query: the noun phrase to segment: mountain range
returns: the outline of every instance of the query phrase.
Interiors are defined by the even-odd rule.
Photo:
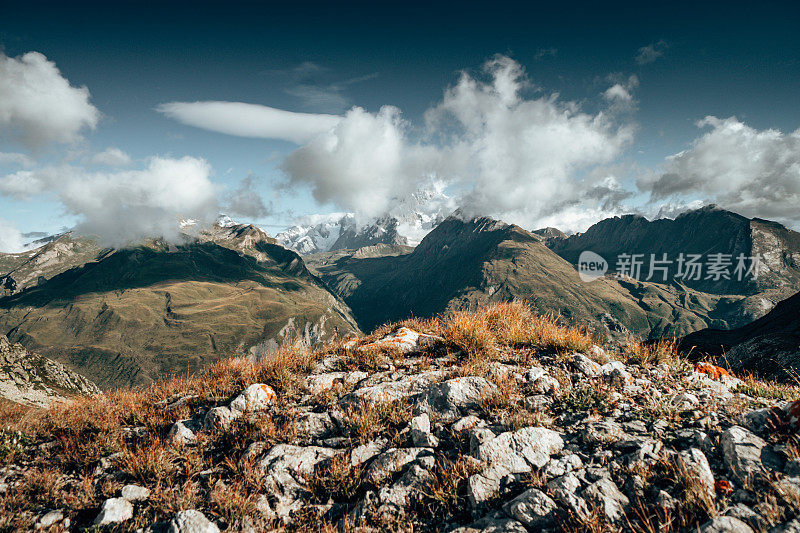
[[[360,228],[339,224],[339,234],[325,236],[327,251],[302,256],[284,246],[286,233],[274,239],[255,226],[224,219],[204,231],[185,222],[185,240],[177,245],[153,239],[125,249],[102,249],[91,239],[65,234],[22,254],[0,254],[0,289],[11,278],[14,288],[0,298],[0,333],[83,374],[102,387],[146,383],[166,374],[197,370],[226,355],[266,356],[281,343],[295,338],[313,344],[370,330],[384,323],[517,299],[527,301],[540,314],[557,314],[565,321],[584,326],[611,341],[623,343],[631,336],[646,339],[685,336],[703,330],[719,332],[736,331],[767,315],[777,303],[794,295],[800,284],[800,235],[772,221],[749,219],[712,206],[682,214],[674,220],[653,220],[631,215],[603,220],[579,235],[567,235],[553,227],[532,231],[486,217],[468,218],[460,210],[438,223],[413,247],[399,232],[413,218],[384,217]],[[716,254],[763,258],[760,273],[736,279],[731,263],[728,277],[688,279],[679,275],[677,257],[697,255],[705,261]],[[609,272],[587,283],[579,274],[579,256],[587,250],[607,259]],[[614,276],[617,259],[624,254],[643,257],[640,278]],[[647,281],[650,258],[674,260],[663,272]],[[735,341],[713,341],[727,349]]]

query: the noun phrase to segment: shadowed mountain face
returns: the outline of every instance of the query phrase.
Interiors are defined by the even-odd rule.
[[[609,277],[586,283],[580,280],[575,268],[544,245],[541,237],[516,226],[485,218],[463,221],[454,216],[441,223],[411,252],[382,256],[365,256],[359,252],[343,255],[322,254],[308,257],[307,262],[351,307],[362,329],[368,330],[379,324],[412,316],[427,317],[446,310],[472,308],[486,302],[525,299],[540,313],[557,313],[574,323],[623,336],[630,332],[644,336],[681,335],[713,324],[720,328],[743,324],[753,319],[744,306],[744,297],[705,294],[682,286],[616,280]]]
[[[673,281],[679,267],[677,261],[680,255],[699,254],[704,268],[698,275],[689,275],[675,280],[696,290],[716,294],[763,295],[774,303],[792,295],[800,285],[800,233],[788,229],[778,223],[757,219],[749,219],[728,211],[710,206],[682,214],[674,220],[664,219],[649,221],[641,216],[629,215],[607,219],[592,226],[584,233],[561,239],[549,239],[548,244],[555,252],[572,264],[577,264],[580,253],[589,250],[603,256],[614,271],[619,254],[643,254],[642,280],[649,274],[651,253],[657,260],[665,258],[672,264],[660,264],[668,269],[667,281]],[[725,259],[732,263],[728,268],[728,278],[711,275],[707,265],[713,254],[727,254]],[[736,272],[737,258],[740,254],[746,258],[745,265],[748,269],[752,263],[749,258],[755,256],[760,257],[761,267],[757,278],[744,271]],[[663,272],[655,269],[653,280],[663,281]]]
[[[731,330],[706,329],[692,333],[681,339],[680,346],[682,350],[699,355],[705,354],[716,356],[721,364],[729,365],[736,372],[748,371],[764,377],[796,382],[800,377],[800,292],[777,304],[775,308],[763,317],[745,326]]]
[[[186,370],[194,371],[223,356],[244,353],[262,356],[282,340],[298,336],[315,343],[358,330],[348,308],[311,275],[297,254],[274,244],[262,231],[249,225],[214,229],[182,247],[155,242],[134,248],[107,252],[97,259],[70,269],[10,297],[0,299],[0,334],[54,359],[62,361],[104,387],[148,382],[162,375]]]

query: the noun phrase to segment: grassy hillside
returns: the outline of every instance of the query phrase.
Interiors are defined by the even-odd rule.
[[[66,271],[37,286],[0,301],[0,332],[36,351],[67,364],[103,387],[150,382],[163,374],[197,370],[223,356],[246,352],[257,344],[263,351],[295,334],[314,343],[358,330],[346,306],[336,299],[306,269],[297,255],[263,240],[250,243],[252,256],[208,241],[177,247],[156,244],[112,252],[97,260]]]
[[[431,232],[413,252],[380,256],[356,253],[335,256],[321,254],[307,258],[308,263],[351,307],[362,328],[369,329],[380,324],[414,316],[427,317],[446,310],[475,308],[483,303],[525,299],[540,313],[554,313],[574,322],[603,330],[627,330],[638,335],[655,337],[680,335],[712,325],[723,328],[746,323],[752,318],[747,311],[749,303],[743,296],[705,294],[678,284],[661,285],[651,283],[618,281],[609,277],[586,283],[581,281],[574,267],[545,246],[540,237],[515,226],[485,218],[466,222],[452,216]]]

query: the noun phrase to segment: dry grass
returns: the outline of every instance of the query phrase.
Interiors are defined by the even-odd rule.
[[[740,378],[744,383],[737,388],[736,391],[753,397],[758,397],[777,400],[791,401],[800,399],[800,386],[770,381],[764,381],[751,374],[746,374]]]
[[[411,403],[403,399],[387,403],[362,401],[355,405],[348,408],[345,413],[345,419],[349,429],[351,437],[359,444],[365,444],[380,436],[386,436],[391,442],[398,439],[400,430],[410,422],[412,415]]]
[[[468,516],[469,508],[467,496],[467,482],[470,476],[479,472],[483,466],[468,457],[459,457],[455,460],[451,460],[445,457],[438,458],[432,471],[433,477],[421,490],[423,498],[423,510],[438,521],[450,521]]]
[[[314,473],[307,482],[307,487],[317,503],[324,504],[330,500],[349,501],[357,494],[363,480],[363,465],[353,466],[350,460],[350,453],[340,453],[316,469]]]
[[[663,338],[656,341],[643,343],[636,340],[630,336],[625,351],[629,364],[634,363],[644,366],[649,366],[662,364],[666,364],[675,369],[679,368],[688,364],[685,359],[680,356],[677,349],[678,345],[678,341],[674,339],[669,339]]]

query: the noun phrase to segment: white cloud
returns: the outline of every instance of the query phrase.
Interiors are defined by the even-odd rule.
[[[391,206],[435,180],[445,181],[460,196],[459,202],[468,213],[496,216],[531,227],[539,226],[540,221],[579,202],[584,202],[587,209],[614,204],[623,196],[594,179],[580,179],[581,172],[614,160],[632,139],[633,127],[618,124],[612,112],[584,113],[576,103],[559,101],[557,94],[526,99],[522,94],[531,84],[520,65],[508,57],[498,56],[484,65],[486,82],[464,72],[457,84],[445,92],[443,100],[427,112],[425,138],[436,142],[413,141],[411,126],[403,120],[397,108],[385,106],[376,114],[354,107],[333,130],[316,138],[290,155],[283,166],[292,184],[309,184],[316,200],[367,216],[378,216],[390,210]],[[625,81],[632,88],[638,80],[632,79]]]
[[[320,134],[327,132],[337,125],[342,117],[336,115],[301,113],[292,112],[261,105],[237,102],[206,101],[193,103],[179,102],[164,103],[156,107],[158,111],[184,124],[208,130],[237,136],[286,140],[297,143],[305,143]]]
[[[10,58],[0,52],[0,126],[3,136],[20,140],[28,147],[36,148],[48,142],[67,143],[79,141],[81,131],[86,128],[95,128],[101,113],[89,102],[90,94],[86,87],[73,87],[61,74],[55,64],[38,52],[29,52],[18,58]]]
[[[14,166],[26,168],[32,167],[35,163],[35,162],[32,158],[25,154],[17,153],[0,152],[0,166]]]
[[[12,225],[8,222],[0,218],[0,253],[16,253],[24,251],[24,247],[22,234]]]
[[[206,223],[213,221],[218,212],[215,187],[210,180],[211,167],[205,160],[189,157],[177,158],[151,157],[143,169],[108,172],[89,172],[73,166],[66,165],[20,171],[0,178],[0,193],[26,198],[41,194],[52,194],[60,200],[68,214],[77,215],[80,221],[76,227],[77,232],[97,236],[104,245],[122,246],[146,237],[161,236],[172,242],[180,239],[178,220],[191,218]]]
[[[669,45],[663,39],[643,47],[639,48],[634,58],[635,62],[639,65],[645,65],[653,62],[664,55]]]
[[[603,97],[608,101],[623,104],[630,104],[634,102],[633,91],[639,86],[639,81],[637,75],[632,75],[625,80],[618,81],[613,85],[603,92]]]
[[[776,219],[795,224],[800,222],[800,212],[797,207],[800,203],[800,129],[788,134],[773,129],[757,130],[732,117],[725,119],[709,116],[697,123],[698,127],[711,129],[695,140],[691,148],[669,157],[663,174],[641,179],[637,182],[641,190],[650,191],[653,202],[667,199],[699,197],[747,216],[757,216]]]
[[[109,147],[104,151],[93,155],[90,160],[90,164],[117,167],[130,165],[132,161],[128,154],[116,147]]]

